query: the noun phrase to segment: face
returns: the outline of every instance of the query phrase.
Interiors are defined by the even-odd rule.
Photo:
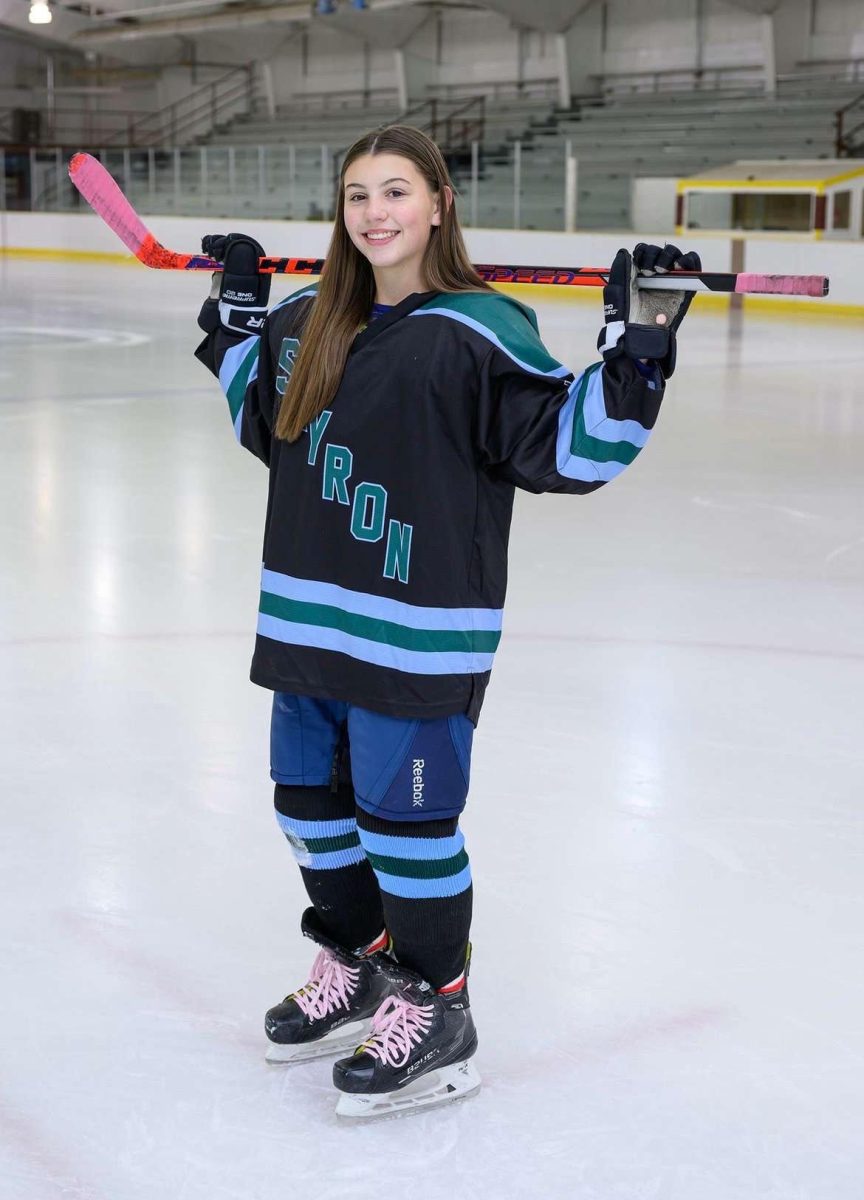
[[[422,259],[429,239],[431,227],[441,223],[439,197],[432,192],[426,180],[411,161],[398,154],[363,155],[352,162],[346,172],[344,195],[344,222],[351,241],[370,262],[377,282],[400,280],[414,290],[425,290],[420,276]]]

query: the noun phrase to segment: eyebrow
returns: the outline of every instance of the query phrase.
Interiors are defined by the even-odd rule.
[[[394,177],[387,180],[380,186],[386,186],[391,183],[396,182],[403,182],[410,185],[410,181],[400,177]],[[344,187],[363,187],[363,184],[351,182],[353,183],[346,183]]]

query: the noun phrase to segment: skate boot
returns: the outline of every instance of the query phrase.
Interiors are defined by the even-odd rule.
[[[352,954],[327,937],[314,910],[310,908],[304,913],[301,923],[302,932],[320,947],[308,980],[298,991],[290,994],[279,1004],[268,1011],[265,1018],[265,1031],[270,1043],[265,1058],[272,1063],[294,1063],[343,1052],[356,1046],[371,1030],[371,1019],[392,989],[390,981],[375,969],[374,960],[388,945],[389,940],[385,932],[374,942]]]
[[[391,992],[375,1012],[370,1035],[351,1056],[334,1063],[333,1082],[341,1094],[335,1111],[339,1117],[357,1120],[394,1116],[447,1103],[475,1094],[482,1082],[470,1058],[477,1050],[477,1037],[471,1013],[465,979],[451,991],[436,992],[422,977],[381,956],[375,968],[390,981]]]

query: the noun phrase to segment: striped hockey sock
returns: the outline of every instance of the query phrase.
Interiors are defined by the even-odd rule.
[[[380,886],[385,922],[398,961],[419,974],[438,989],[454,992],[463,986],[473,897],[470,866],[457,818],[417,822],[395,822],[374,817],[358,808],[356,815],[358,836]]]
[[[379,942],[384,922],[380,890],[374,873],[366,857],[357,832],[353,788],[342,783],[334,794],[328,786],[305,787],[276,784],[274,798],[277,820],[294,853],[308,895],[323,927],[336,943],[351,951]]]

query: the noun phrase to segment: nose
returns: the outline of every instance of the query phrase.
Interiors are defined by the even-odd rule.
[[[366,216],[368,221],[379,220],[386,220],[387,212],[386,205],[382,199],[370,198],[366,206]]]

